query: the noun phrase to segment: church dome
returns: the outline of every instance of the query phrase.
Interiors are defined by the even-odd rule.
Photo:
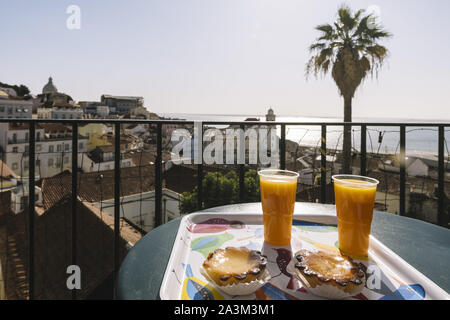
[[[49,80],[47,84],[43,87],[42,92],[44,94],[52,93],[56,93],[58,92],[57,89],[54,85],[52,81],[52,77],[49,77]]]

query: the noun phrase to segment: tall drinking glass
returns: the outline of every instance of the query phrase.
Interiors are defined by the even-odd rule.
[[[355,175],[334,175],[332,178],[334,182],[334,187],[338,227],[339,249],[345,254],[353,256],[365,257],[368,255],[369,241],[376,190],[379,181],[373,178]]]
[[[294,208],[296,196],[296,192],[298,173],[286,170],[270,169],[258,171],[260,179],[260,186],[264,228],[264,238],[266,242],[275,245],[285,246],[290,244],[291,240],[291,231]]]

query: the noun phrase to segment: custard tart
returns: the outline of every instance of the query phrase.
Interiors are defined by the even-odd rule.
[[[363,264],[354,262],[350,257],[337,253],[333,253],[318,251],[301,250],[294,255],[295,270],[297,275],[309,290],[314,294],[330,298],[342,298],[348,296],[356,295],[364,288],[366,281],[366,269]]]
[[[219,286],[226,286],[234,284],[247,283],[257,280],[263,275],[267,264],[267,257],[263,255],[259,251],[242,248],[228,247],[224,249],[218,249],[208,255],[202,266],[210,278]]]

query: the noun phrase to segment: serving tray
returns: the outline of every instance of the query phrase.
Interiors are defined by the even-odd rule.
[[[262,213],[209,213],[205,212],[187,215],[181,221],[160,290],[160,299],[167,300],[234,299],[267,300],[271,299],[298,300],[323,299],[309,292],[305,286],[287,271],[287,267],[294,253],[300,249],[319,250],[338,252],[337,218],[331,215],[294,214],[291,245],[282,247],[273,246],[264,242]],[[363,263],[367,268],[367,283],[362,292],[347,299],[372,300],[386,299],[397,300],[448,299],[450,295],[394,253],[371,235],[370,241],[369,256],[366,260],[355,260]],[[229,296],[218,289],[201,275],[200,268],[208,254],[216,249],[226,247],[246,247],[253,250],[259,250],[269,258],[267,268],[272,277],[270,281],[251,295],[241,296]]]

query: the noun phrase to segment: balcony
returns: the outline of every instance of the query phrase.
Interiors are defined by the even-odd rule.
[[[12,255],[20,256],[19,252],[27,252],[22,258],[22,269],[16,270],[23,281],[14,283],[18,296],[29,299],[52,298],[44,293],[48,280],[42,277],[43,267],[60,272],[45,263],[52,260],[49,255],[54,254],[62,261],[58,267],[88,263],[92,261],[102,260],[102,269],[88,269],[93,280],[85,291],[68,293],[54,298],[114,297],[115,282],[121,262],[126,254],[128,247],[138,241],[141,236],[147,232],[145,225],[131,221],[122,214],[128,199],[154,202],[154,220],[152,227],[160,226],[168,220],[166,208],[167,201],[179,201],[164,188],[163,182],[175,186],[187,185],[191,189],[196,187],[195,209],[200,210],[207,206],[206,191],[203,179],[208,171],[231,170],[236,171],[238,186],[236,202],[248,202],[245,187],[245,173],[250,169],[257,169],[259,164],[249,164],[252,154],[245,149],[239,164],[207,164],[201,161],[189,165],[190,171],[195,170],[195,174],[184,180],[181,172],[170,174],[169,159],[163,158],[170,140],[163,136],[163,127],[175,125],[198,133],[199,148],[193,151],[204,151],[204,142],[211,138],[203,134],[206,128],[225,126],[240,129],[265,127],[277,129],[279,156],[275,165],[282,169],[302,170],[305,182],[298,191],[297,200],[325,203],[335,203],[329,176],[338,171],[340,158],[339,141],[331,143],[326,139],[331,133],[346,126],[353,129],[353,154],[352,167],[355,172],[362,175],[374,176],[380,180],[378,210],[394,211],[395,206],[398,215],[419,218],[424,216],[417,205],[420,187],[419,178],[425,180],[422,191],[426,184],[436,187],[428,197],[436,207],[436,213],[431,222],[448,228],[450,203],[447,195],[450,183],[446,178],[448,152],[445,148],[445,132],[450,123],[411,123],[275,122],[246,121],[240,122],[206,121],[201,123],[179,120],[102,120],[0,119],[0,122],[29,122],[29,174],[27,186],[29,198],[28,209],[20,222],[18,216],[11,216],[9,222],[23,224],[23,229],[17,230],[21,238],[5,240]],[[35,165],[38,154],[36,150],[36,126],[41,123],[63,123],[72,129],[71,173],[58,175],[47,181],[60,187],[61,196],[55,209],[67,220],[54,222],[64,225],[67,236],[63,237],[49,225],[43,223],[47,216],[43,214],[46,202],[44,197],[44,208],[37,206],[36,200],[37,181],[31,177],[40,175]],[[83,165],[79,156],[79,124],[103,123],[114,127],[114,170],[81,176]],[[435,163],[428,166],[432,172],[425,177],[416,178],[408,174],[407,134],[411,128],[422,128],[436,132],[437,144],[437,157]],[[154,147],[155,157],[147,159],[136,151],[131,155],[148,166],[139,165],[123,176],[121,141],[122,127],[131,124],[148,124],[151,132],[148,148]],[[373,150],[374,142],[370,133],[373,128],[396,130],[399,137],[397,150],[389,157]],[[313,127],[319,138],[315,146],[303,146],[286,139],[290,131]],[[112,199],[98,198],[85,187],[92,186],[103,194],[110,192]],[[49,238],[57,241],[52,246],[55,251],[47,252],[45,246]],[[130,186],[134,189],[130,194],[124,194],[124,190]],[[90,250],[88,243],[98,245],[95,251]],[[93,228],[101,219],[104,223],[99,228]],[[95,235],[102,234],[101,241],[97,241]],[[61,274],[59,278],[65,284],[65,275]],[[107,206],[103,206],[104,200],[110,200]],[[139,183],[130,179],[140,177]],[[128,238],[122,237],[123,233],[128,233]],[[142,190],[153,190],[148,194]],[[90,197],[88,205],[84,200]],[[309,163],[304,157],[309,155]],[[45,233],[45,241],[40,234]],[[91,216],[87,211],[96,213]],[[106,260],[109,266],[103,265]]]

